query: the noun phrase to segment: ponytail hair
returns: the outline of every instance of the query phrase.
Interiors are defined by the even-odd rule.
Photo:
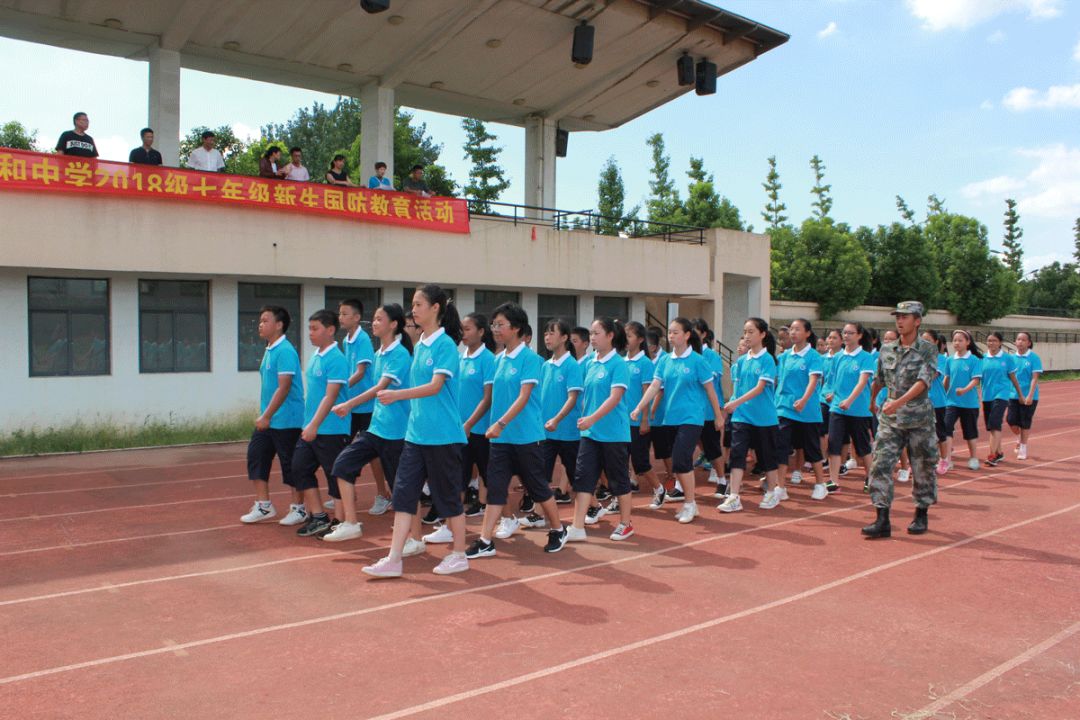
[[[474,312],[466,315],[465,318],[474,324],[481,331],[482,343],[488,350],[493,352],[496,348],[496,344],[491,330],[486,317],[480,313]]]
[[[620,354],[625,354],[628,342],[624,327],[622,322],[605,316],[595,318],[594,322],[599,323],[606,333],[613,333],[612,345],[616,352]]]
[[[662,343],[663,332],[659,329],[655,327],[649,327],[646,331],[646,346],[644,349],[648,350],[648,345],[656,345],[658,353],[666,351],[665,350]]]
[[[548,321],[545,326],[544,332],[554,331],[565,337],[565,349],[573,355],[573,346],[570,339],[571,332],[571,328],[568,322],[560,318]]]
[[[624,327],[624,334],[628,331],[633,331],[634,334],[641,339],[640,351],[645,351],[647,356],[647,345],[648,343],[647,332],[643,324],[637,321],[628,321]],[[629,342],[627,336],[627,343]]]
[[[772,333],[767,322],[763,318],[751,317],[746,321],[752,323],[758,331],[764,334],[764,339],[763,344],[768,353],[775,359],[776,353],[776,338]]]
[[[388,321],[394,324],[394,333],[401,344],[411,355],[413,351],[412,339],[405,330],[406,320],[406,314],[401,305],[394,303],[389,303],[381,306],[381,310],[387,315]]]
[[[462,331],[460,318],[456,306],[452,304],[445,290],[436,284],[428,284],[417,289],[427,300],[430,304],[439,306],[439,311],[437,317],[438,322],[455,345],[460,343],[462,338]]]
[[[863,350],[868,352],[873,349],[873,341],[868,330],[860,323],[855,321],[845,323],[844,327],[850,326],[855,328],[857,336],[859,334],[859,345]]]
[[[968,350],[977,358],[981,359],[983,355],[981,351],[975,343],[972,335],[969,331],[957,328],[953,332],[953,336],[959,333],[963,335],[968,340]]]
[[[798,318],[791,323],[793,324],[797,321],[809,335],[807,341],[808,345],[816,350],[819,338],[813,331],[810,321],[804,318]]]
[[[694,325],[690,320],[684,317],[677,317],[671,322],[679,325],[683,330],[689,334],[689,344],[693,351],[699,354],[702,354],[702,343],[696,332],[694,332]]]
[[[704,318],[696,318],[691,322],[695,331],[701,334],[701,339],[703,347],[712,347],[715,337],[713,332]]]

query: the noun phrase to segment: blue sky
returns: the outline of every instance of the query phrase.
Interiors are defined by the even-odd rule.
[[[937,193],[953,211],[974,215],[989,227],[992,247],[999,247],[1005,197],[1018,198],[1028,269],[1072,255],[1072,227],[1080,212],[1080,3],[1057,0],[911,0],[887,2],[852,0],[733,0],[719,5],[792,34],[790,42],[720,80],[716,96],[687,96],[613,131],[571,135],[569,154],[558,166],[557,205],[571,210],[595,206],[597,176],[605,160],[613,155],[623,171],[630,205],[646,200],[650,164],[644,140],[655,131],[664,133],[676,180],[683,186],[690,155],[702,155],[718,186],[760,230],[766,157],[776,154],[790,216],[797,221],[809,215],[813,177],[807,161],[815,152],[825,160],[834,198],[833,217],[854,225],[897,221],[894,196],[900,194],[921,212],[928,194]],[[77,109],[90,113],[91,130],[107,158],[124,159],[146,120],[146,63],[92,55],[0,38],[0,65],[21,69],[5,75],[5,91],[0,97],[0,123],[14,118],[38,131],[40,144],[50,147]],[[288,118],[299,107],[335,99],[322,94],[184,70],[181,81],[181,126],[231,124],[241,132],[257,132],[259,125]],[[467,177],[459,118],[418,111],[433,137],[445,145],[442,161],[460,183]],[[503,199],[520,203],[524,134],[520,128],[494,125],[512,184]]]

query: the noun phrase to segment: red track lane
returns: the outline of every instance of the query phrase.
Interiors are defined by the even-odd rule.
[[[313,711],[336,716],[486,717],[507,712],[526,717],[591,716],[784,718],[993,717],[1080,717],[1080,633],[1068,634],[1029,657],[1024,653],[1080,622],[1080,487],[1074,480],[1077,451],[1070,413],[1080,398],[1080,383],[1045,385],[1029,463],[948,475],[927,536],[913,539],[902,532],[911,508],[907,488],[899,487],[893,540],[868,543],[857,536],[870,514],[863,494],[850,490],[819,504],[806,499],[809,487],[793,489],[793,501],[772,512],[757,511],[754,493],[744,514],[720,517],[702,497],[703,520],[687,527],[672,522],[670,513],[635,512],[638,536],[620,545],[603,538],[610,522],[590,531],[591,542],[550,557],[541,554],[539,532],[499,543],[500,557],[475,561],[469,574],[442,579],[428,572],[445,548],[406,562],[407,580],[375,582],[360,577],[358,566],[383,553],[390,518],[366,518],[367,538],[344,546],[300,541],[278,526],[230,528],[245,501],[213,499],[245,493],[244,479],[70,494],[78,500],[44,505],[56,513],[112,508],[47,520],[12,519],[43,510],[36,500],[0,516],[0,634],[9,640],[0,661],[0,707],[19,707],[19,717],[198,717],[212,713],[257,718]],[[211,464],[187,466],[209,454],[197,448],[159,451],[175,478],[213,477],[243,466],[242,447],[232,446]],[[116,482],[136,485],[161,476],[153,452],[139,451],[121,476],[101,466],[78,478],[88,487]],[[0,463],[0,494],[62,464]],[[124,505],[171,503],[151,510],[123,510]],[[71,542],[88,543],[73,549],[46,549]],[[92,590],[104,582],[122,586],[109,591]]]

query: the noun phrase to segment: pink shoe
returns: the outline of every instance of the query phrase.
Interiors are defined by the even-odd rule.
[[[936,467],[936,474],[939,476],[943,475],[947,473],[949,469],[949,463],[943,459],[939,461]]]
[[[391,561],[389,557],[384,557],[373,565],[363,567],[362,572],[377,578],[394,578],[401,577],[402,573],[402,562],[399,560],[395,562]]]
[[[444,558],[442,562],[433,569],[433,573],[440,575],[448,575],[463,572],[469,570],[469,563],[467,558],[464,553],[458,553],[452,552]]]

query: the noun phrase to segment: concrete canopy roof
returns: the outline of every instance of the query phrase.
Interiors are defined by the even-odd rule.
[[[0,0],[0,34],[13,38],[131,59],[147,59],[150,46],[179,51],[182,67],[348,96],[359,96],[361,87],[373,83],[393,88],[398,105],[522,126],[529,115],[550,118],[571,131],[612,129],[694,89],[676,84],[675,60],[683,53],[715,62],[721,76],[788,40],[788,35],[697,0],[392,0],[389,12],[369,14],[354,0]],[[593,61],[578,68],[569,59],[574,27],[584,19],[596,27]]]

